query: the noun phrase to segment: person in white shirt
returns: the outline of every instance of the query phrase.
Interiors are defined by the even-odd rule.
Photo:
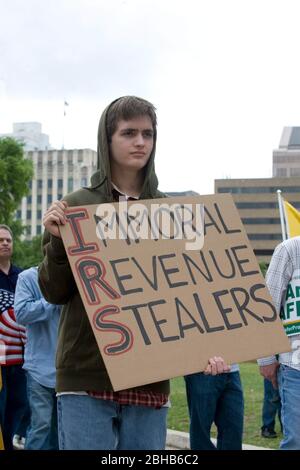
[[[257,360],[261,370],[260,371],[264,378],[270,380],[275,388],[279,387],[282,405],[281,415],[283,430],[283,439],[280,445],[280,449],[285,450],[300,450],[300,409],[299,405],[300,401],[300,237],[294,237],[283,242],[276,247],[266,276],[266,282],[277,311],[280,316],[287,335],[289,336],[291,347],[291,352],[280,354],[278,360],[273,356]]]

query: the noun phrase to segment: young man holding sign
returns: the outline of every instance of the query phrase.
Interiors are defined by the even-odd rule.
[[[258,360],[261,374],[267,379],[271,381],[274,387],[279,389],[282,404],[281,413],[281,417],[284,437],[280,445],[280,449],[285,450],[300,450],[300,409],[299,405],[300,399],[300,236],[286,240],[278,245],[274,252],[266,277],[266,282],[275,305],[276,309],[280,314],[286,333],[289,337],[292,351],[285,353],[279,355],[279,361],[273,356]]]
[[[139,98],[128,96],[116,100],[107,107],[100,120],[98,135],[98,170],[92,177],[90,187],[79,190],[52,204],[44,217],[46,232],[44,238],[45,258],[40,269],[40,285],[45,298],[52,303],[65,304],[60,323],[57,357],[58,420],[60,449],[78,449],[159,450],[165,448],[167,406],[169,391],[169,381],[164,381],[118,392],[114,392],[75,282],[64,246],[60,235],[59,226],[66,223],[65,210],[67,206],[80,206],[110,202],[118,202],[120,197],[128,199],[153,199],[165,196],[157,190],[158,182],[154,168],[154,160],[156,141],[156,118],[155,109],[151,103]],[[216,374],[228,369],[222,358],[210,359],[207,369],[208,373]]]

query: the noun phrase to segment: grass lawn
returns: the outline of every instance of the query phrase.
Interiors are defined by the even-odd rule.
[[[263,397],[263,379],[260,375],[256,363],[244,363],[240,365],[241,376],[243,387],[245,404],[244,427],[244,432],[243,443],[276,449],[278,449],[281,438],[280,428],[278,420],[276,424],[276,430],[279,437],[275,439],[268,439],[260,437],[262,403]],[[171,400],[172,406],[169,411],[168,424],[168,428],[180,431],[189,432],[189,420],[186,399],[185,386],[183,378],[176,378],[171,381]],[[215,428],[213,426],[212,433],[212,437],[216,436]]]

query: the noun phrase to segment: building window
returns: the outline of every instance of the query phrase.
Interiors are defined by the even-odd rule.
[[[26,215],[27,219],[31,219],[31,210],[27,210]]]
[[[287,175],[287,169],[285,168],[277,168],[276,171],[276,176],[279,177],[286,177]]]
[[[254,252],[256,256],[272,256],[274,250],[262,249],[255,249]]]
[[[32,203],[32,196],[30,195],[31,196],[27,196],[27,203],[30,204]]]
[[[42,212],[43,211],[39,210],[37,212],[37,219],[40,220],[41,220],[42,216]]]
[[[57,181],[57,185],[58,189],[62,189],[63,187],[63,179],[58,179]]]
[[[73,178],[71,177],[69,178],[68,179],[68,192],[71,192],[73,189]]]
[[[88,174],[88,169],[86,165],[85,165],[81,167],[81,175],[83,176],[87,176]]]
[[[87,186],[87,177],[82,177],[81,180],[81,185],[82,187]]]
[[[49,194],[47,196],[47,203],[50,204],[52,203],[52,196],[53,195]]]
[[[298,176],[296,177],[300,176],[300,168],[291,168],[290,171],[290,176]]]
[[[42,183],[44,182],[40,179],[38,180],[37,181],[37,185],[38,189],[41,189],[43,185]]]
[[[278,234],[248,234],[248,238],[251,240],[282,240],[282,234],[280,233]]]
[[[62,193],[58,193],[58,197],[57,195],[59,201],[60,200],[62,199]]]
[[[262,209],[277,208],[278,206],[278,202],[235,202],[236,207],[239,209]]]
[[[266,218],[260,217],[262,218],[243,218],[241,219],[243,224],[247,225],[252,224],[258,225],[263,224],[269,225],[270,224],[275,224],[279,225],[280,223],[280,219],[278,218]]]
[[[16,214],[16,218],[19,219],[21,219],[21,210],[17,210]]]
[[[44,152],[40,151],[38,153],[38,163],[42,163],[43,161],[43,153]]]
[[[52,187],[52,179],[48,179],[48,189],[51,189]]]
[[[249,194],[270,193],[276,193],[278,189],[278,187],[267,186],[253,187],[247,187],[243,186],[245,187],[222,187],[218,188],[217,192],[220,193],[244,194]],[[290,193],[295,192],[299,193],[298,192],[300,191],[300,186],[283,186],[280,188],[282,192]]]
[[[40,204],[42,203],[42,195],[37,195],[37,203]]]
[[[38,235],[40,235],[42,233],[42,229],[41,225],[37,225],[36,230],[37,228],[36,233]]]
[[[239,209],[271,209],[278,208],[278,202],[235,202],[236,207]],[[289,201],[294,207],[299,208],[300,208],[300,201]]]

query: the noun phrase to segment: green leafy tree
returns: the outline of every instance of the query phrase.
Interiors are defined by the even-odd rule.
[[[33,236],[32,240],[26,240],[22,241],[16,238],[14,242],[14,247],[13,262],[18,266],[24,269],[35,266],[39,265],[43,258],[42,249],[42,237],[41,235],[34,237]]]
[[[265,278],[265,276],[268,268],[268,264],[264,261],[261,261],[260,263],[259,261],[259,265],[261,272]]]
[[[41,257],[40,236],[38,241],[21,241],[20,237],[25,229],[19,220],[15,220],[15,213],[23,197],[29,193],[29,183],[33,176],[33,165],[31,161],[26,159],[24,155],[23,144],[12,138],[7,137],[0,139],[0,224],[6,224],[11,227],[14,237],[14,254],[13,258],[15,263],[24,268],[38,263]]]
[[[12,138],[7,137],[0,139],[0,223],[4,223],[11,226],[14,232],[14,234],[17,238],[21,233],[22,229],[20,222],[14,220],[14,214],[22,199],[29,191],[29,182],[33,176],[33,167],[32,162],[24,157],[23,145]]]

